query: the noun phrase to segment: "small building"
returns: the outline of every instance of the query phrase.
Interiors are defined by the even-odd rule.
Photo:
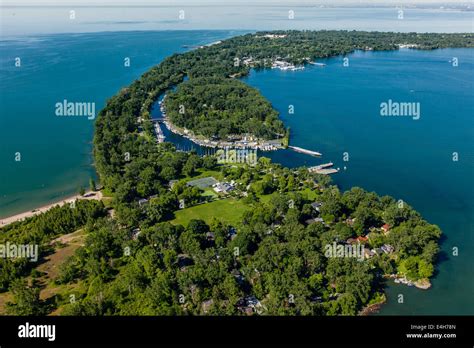
[[[213,299],[209,299],[211,300],[207,300],[203,302],[202,303],[201,308],[202,306],[202,310],[204,313],[208,313],[214,302],[213,303]]]
[[[213,185],[213,188],[216,193],[223,193],[227,194],[234,190],[235,188],[235,184],[230,183],[226,182],[221,182],[223,183],[217,183]]]
[[[346,240],[346,244],[354,244],[358,241],[354,238],[349,238]]]
[[[314,296],[314,295],[310,297],[310,301],[312,302],[319,303],[323,302],[323,300],[322,296]]]
[[[366,248],[363,249],[364,256],[366,259],[371,258],[377,254],[373,251]]]
[[[380,248],[384,253],[389,254],[394,252],[394,247],[388,244],[385,244]]]
[[[324,218],[316,217],[318,218],[314,218],[305,220],[305,223],[309,225],[315,223],[323,223],[323,224],[325,223],[323,219]]]
[[[228,238],[230,238],[232,240],[237,236],[237,232],[235,228],[234,227],[230,227],[227,234]]]
[[[356,238],[357,242],[362,243],[366,243],[368,240],[368,238],[364,236],[359,236]]]
[[[355,219],[349,218],[348,218],[343,222],[347,223],[345,224],[352,227],[355,221]]]
[[[368,240],[368,238],[367,237],[359,236],[355,238],[350,238],[346,240],[346,244],[353,244],[360,243],[365,244]]]
[[[311,203],[312,208],[318,212],[320,212],[320,209],[323,204],[322,202],[315,202]]]
[[[239,284],[242,285],[244,283],[245,279],[242,275],[240,271],[236,269],[233,269],[231,272],[231,273]]]
[[[214,241],[215,237],[214,233],[212,232],[208,232],[207,231],[206,236],[207,241]]]
[[[256,312],[256,313],[261,314],[265,308],[258,299],[254,296],[248,296],[238,301],[241,302],[237,305],[239,310],[248,315],[250,315]]]
[[[141,232],[140,228],[136,228],[132,230],[131,236],[132,240],[137,240],[139,235],[141,234]]]
[[[143,199],[139,199],[138,202],[139,206],[142,206],[148,203],[148,199],[142,198]]]
[[[387,234],[390,230],[390,225],[388,224],[384,224],[381,228],[381,230],[385,233],[383,234]]]

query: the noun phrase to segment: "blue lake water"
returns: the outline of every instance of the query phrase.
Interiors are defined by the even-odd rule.
[[[92,165],[92,152],[93,121],[83,117],[59,117],[55,115],[55,103],[64,101],[96,103],[96,114],[105,105],[105,101],[164,58],[175,52],[182,52],[186,50],[182,45],[199,45],[236,35],[237,31],[197,31],[192,34],[178,30],[177,32],[141,32],[47,35],[0,41],[0,160],[0,217],[4,217],[49,203],[78,192],[80,186],[88,187],[89,178],[95,175]],[[15,67],[15,57],[21,58],[21,67]],[[125,56],[130,58],[130,67],[124,67]],[[21,155],[20,161],[15,161],[17,152]]]
[[[474,314],[474,278],[472,274],[474,239],[474,209],[472,180],[474,171],[474,49],[447,49],[430,51],[405,50],[391,52],[357,52],[349,56],[349,67],[344,67],[341,57],[320,61],[328,65],[324,67],[310,67],[303,71],[267,70],[253,73],[243,80],[261,91],[279,111],[284,122],[291,127],[291,144],[322,152],[323,158],[315,159],[287,151],[268,154],[275,161],[291,166],[333,161],[342,170],[332,178],[343,189],[359,186],[382,195],[388,194],[405,201],[419,211],[427,220],[440,226],[444,234],[442,261],[439,265],[439,272],[433,281],[433,288],[427,292],[395,284],[388,289],[388,305],[383,307],[381,314]],[[380,116],[380,103],[390,100],[401,102],[420,102],[420,119]],[[454,57],[458,58],[459,66],[454,68],[449,61]],[[404,303],[399,305],[397,301],[397,294],[404,294]],[[459,248],[459,256],[452,256],[452,247]],[[288,105],[294,105],[294,114],[288,114]],[[349,162],[342,160],[345,151],[349,156]],[[453,161],[453,152],[458,154],[458,161]]]
[[[291,130],[291,144],[323,152],[323,157],[318,159],[288,151],[266,153],[275,161],[289,166],[310,165],[331,161],[343,170],[333,178],[344,190],[355,185],[404,200],[421,212],[426,219],[440,226],[446,237],[442,245],[445,260],[439,264],[439,273],[433,281],[433,288],[427,291],[394,285],[388,288],[389,302],[382,310],[381,314],[474,314],[474,281],[472,276],[474,211],[472,180],[473,174],[474,54],[472,49],[448,49],[435,51],[357,52],[349,56],[349,67],[343,67],[341,57],[325,60],[326,67],[309,67],[303,71],[287,72],[272,70],[253,72],[244,81],[257,88],[271,101]],[[97,112],[107,99],[171,53],[184,51],[183,45],[199,45],[242,33],[235,31],[170,31],[166,32],[135,32],[47,35],[0,41],[0,140],[0,218],[50,202],[74,193],[94,175],[91,153],[93,122],[84,118],[56,117],[54,104],[63,100],[95,102]],[[421,116],[419,120],[403,117],[380,117],[380,103],[389,100],[403,102],[416,102],[421,104]],[[176,135],[167,138],[189,148],[191,144]],[[14,57],[22,57],[22,68],[14,68]],[[405,295],[405,304],[397,304],[396,297],[400,293]],[[125,57],[131,57],[131,67],[125,68],[122,63]],[[459,247],[459,257],[452,256],[450,251],[453,246]],[[459,67],[453,67],[449,61],[455,56],[459,59]],[[21,162],[14,162],[16,152],[21,152]],[[459,162],[452,161],[453,152],[459,153]],[[295,113],[288,115],[289,104],[294,105]],[[349,153],[349,162],[343,162],[343,152]]]

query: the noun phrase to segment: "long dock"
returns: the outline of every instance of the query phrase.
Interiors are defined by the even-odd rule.
[[[289,146],[287,147],[297,152],[307,154],[313,156],[318,156],[316,157],[322,156],[322,154],[316,151],[314,151],[306,149],[299,147],[293,146]]]
[[[334,174],[339,172],[339,169],[331,168],[334,164],[332,162],[328,162],[330,163],[327,163],[311,167],[308,168],[309,171],[313,173],[321,174],[325,175]]]
[[[313,62],[309,62],[309,64],[322,67],[325,66],[327,65],[324,63]]]

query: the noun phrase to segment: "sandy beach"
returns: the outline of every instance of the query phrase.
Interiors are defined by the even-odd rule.
[[[66,204],[74,202],[76,199],[97,200],[101,200],[103,195],[101,191],[87,191],[83,196],[79,195],[72,196],[57,202],[46,205],[32,210],[1,219],[0,220],[0,227],[2,227],[17,221],[20,221],[25,219],[45,212],[55,206],[62,206]]]

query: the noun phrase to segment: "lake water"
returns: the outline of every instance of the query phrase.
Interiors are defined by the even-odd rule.
[[[472,49],[449,49],[432,51],[357,52],[349,56],[349,67],[343,67],[341,58],[328,59],[324,68],[310,67],[303,71],[287,72],[272,70],[253,72],[244,81],[259,89],[281,113],[282,120],[291,128],[291,144],[323,152],[323,157],[318,159],[288,151],[267,154],[275,161],[291,166],[332,161],[343,170],[334,176],[335,182],[344,189],[355,185],[404,200],[421,212],[425,218],[441,227],[446,238],[443,242],[444,260],[439,265],[439,273],[433,281],[433,288],[428,291],[393,285],[388,290],[389,300],[381,314],[474,314],[472,264],[474,213],[472,180],[473,174],[474,57]],[[59,117],[55,115],[55,103],[65,100],[95,102],[97,112],[107,99],[171,53],[184,51],[183,45],[200,45],[243,33],[239,31],[170,31],[166,32],[127,32],[48,35],[11,38],[0,42],[0,140],[0,218],[39,206],[77,192],[79,186],[86,186],[90,176],[94,176],[91,153],[93,122],[85,117]],[[388,100],[421,103],[421,119],[380,117],[380,103]],[[177,136],[167,138],[177,142],[183,147],[191,145]],[[395,297],[400,293],[405,294],[405,304],[398,304]],[[449,61],[454,57],[458,58],[460,66],[454,68]],[[452,256],[450,249],[455,246],[459,248],[459,257]],[[127,69],[123,64],[125,56],[131,58],[131,66]],[[14,66],[15,57],[21,57],[21,69]],[[459,153],[459,162],[452,161],[453,152]],[[294,105],[295,113],[288,115],[289,104]],[[343,162],[343,152],[348,152],[349,162]],[[21,161],[14,161],[17,151],[21,156]]]
[[[85,117],[57,117],[55,104],[63,101],[95,103],[96,113],[105,105],[105,101],[164,58],[175,52],[186,51],[181,45],[199,45],[236,35],[241,32],[231,31],[198,31],[193,33],[179,31],[175,32],[141,32],[47,35],[0,41],[0,160],[0,218],[37,207],[77,193],[81,186],[88,187],[89,177],[95,176],[91,157],[93,130],[93,121]],[[21,57],[21,67],[15,67],[15,57]],[[125,57],[130,57],[130,67],[124,67]]]
[[[433,288],[426,291],[395,284],[388,289],[388,305],[383,307],[382,314],[474,314],[474,279],[472,275],[474,239],[474,190],[472,184],[474,170],[474,49],[445,49],[432,51],[403,50],[390,52],[357,52],[349,56],[349,67],[344,67],[342,58],[322,60],[327,66],[292,72],[276,70],[267,70],[252,74],[243,80],[261,91],[279,111],[285,124],[291,127],[291,144],[322,152],[323,158],[317,159],[287,151],[268,154],[275,161],[292,167],[332,161],[342,170],[332,178],[343,189],[359,186],[382,195],[388,194],[405,201],[416,209],[429,221],[440,226],[444,235],[439,273],[433,280]],[[389,100],[420,103],[420,117],[417,121],[407,117],[380,117],[380,104]],[[454,57],[458,58],[459,66],[454,68],[449,61]],[[404,303],[399,305],[397,301],[397,294],[404,294]],[[459,256],[452,256],[452,247],[459,248]],[[288,105],[294,105],[294,114],[288,114]],[[458,161],[453,161],[453,152],[458,153]],[[343,158],[345,152],[349,157],[346,163]]]

